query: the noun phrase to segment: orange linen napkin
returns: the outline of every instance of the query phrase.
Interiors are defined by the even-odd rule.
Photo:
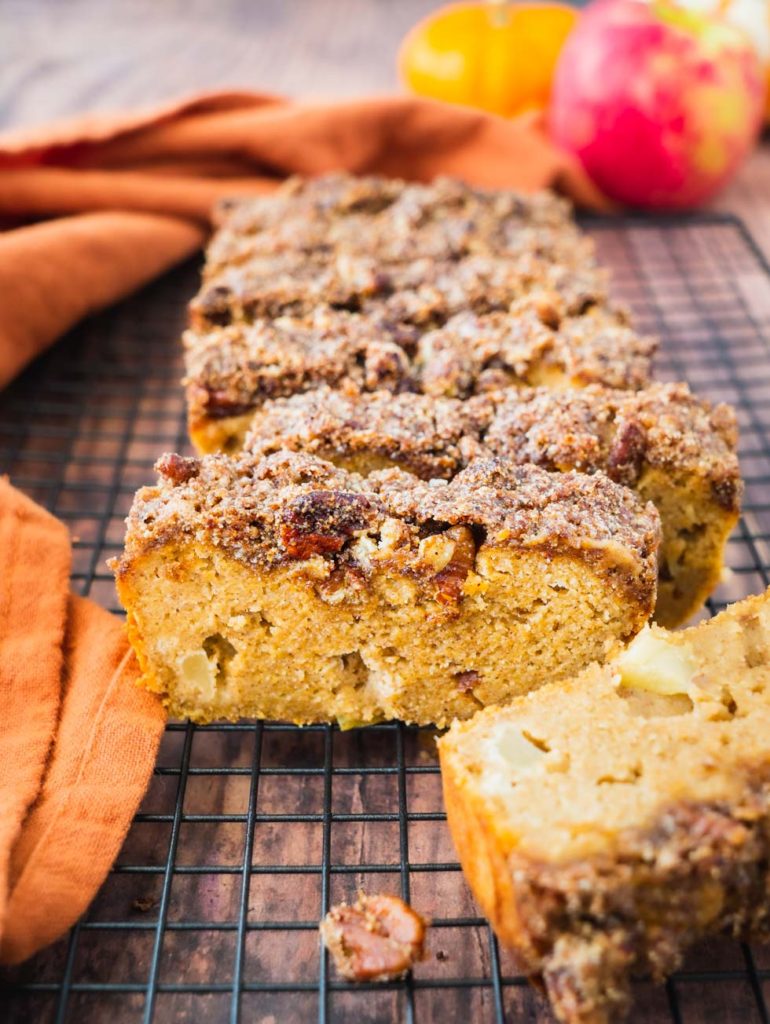
[[[16,964],[65,932],[91,902],[117,854],[148,783],[166,716],[158,699],[135,686],[138,668],[119,620],[89,601],[69,594],[70,545],[66,527],[0,478],[0,963]]]
[[[529,191],[548,186],[561,189],[581,205],[606,209],[607,203],[575,162],[551,143],[536,116],[510,120],[414,97],[386,97],[330,103],[298,103],[267,95],[217,92],[158,109],[119,116],[93,116],[41,129],[0,134],[0,219],[13,227],[0,236],[0,388],[33,357],[79,319],[124,296],[196,250],[205,239],[212,203],[224,195],[260,193],[274,188],[279,179],[293,173],[312,175],[339,169],[428,180],[439,174],[455,175],[482,186],[509,186]]]

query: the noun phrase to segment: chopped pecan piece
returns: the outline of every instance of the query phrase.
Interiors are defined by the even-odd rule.
[[[474,688],[480,680],[480,674],[475,670],[468,670],[456,673],[455,677],[457,689],[463,692],[472,692]]]
[[[155,465],[155,471],[175,485],[185,483],[199,475],[200,471],[200,461],[196,458],[187,458],[174,453],[166,453],[159,458]]]
[[[557,330],[561,322],[563,312],[562,310],[563,304],[558,293],[550,292],[545,292],[535,297],[533,302],[537,315],[541,322],[553,330]]]
[[[628,485],[633,485],[638,480],[646,450],[647,440],[644,428],[632,419],[621,425],[607,460],[607,471],[609,476],[618,482]]]
[[[733,476],[726,476],[722,478],[712,481],[711,486],[712,493],[716,502],[723,508],[729,511],[738,510],[740,506],[740,499],[742,492],[742,482]]]
[[[254,401],[240,401],[230,395],[226,389],[212,389],[205,391],[204,405],[207,415],[212,418],[222,418],[242,414],[254,408]]]
[[[280,530],[281,543],[291,558],[306,559],[316,554],[337,553],[354,534],[366,528],[372,515],[372,507],[366,498],[360,495],[338,491],[311,491],[296,498],[284,508]]]
[[[353,906],[343,903],[332,908],[321,923],[320,930],[325,945],[332,955],[337,969],[342,976],[352,981],[388,981],[401,977],[417,962],[423,958],[426,923],[410,906],[398,897],[386,895],[365,896],[362,892]]]
[[[456,604],[462,596],[463,585],[475,562],[476,547],[472,532],[467,526],[452,526],[441,536],[453,544],[452,554],[448,562],[434,578],[437,589],[437,600],[443,604]]]
[[[364,356],[365,385],[368,389],[375,390],[382,388],[396,390],[409,379],[410,373],[409,361],[403,349],[397,344],[385,341],[375,341],[368,345]]]

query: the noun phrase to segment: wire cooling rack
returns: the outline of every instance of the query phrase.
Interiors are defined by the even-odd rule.
[[[432,733],[389,724],[343,734],[330,727],[297,728],[266,723],[198,727],[173,722],[165,735],[153,781],[113,871],[82,920],[58,943],[3,977],[0,1018],[6,1024],[149,1024],[155,1022],[295,1024],[366,1024],[370,1022],[551,1022],[544,998],[527,984],[477,911],[459,871],[442,810],[439,776]],[[163,449],[186,450],[178,340],[186,301],[196,288],[197,268],[190,265],[74,331],[0,397],[0,465],[17,485],[68,523],[74,538],[73,587],[117,612],[115,594],[105,560],[122,545],[123,520],[136,487],[152,479],[152,463]],[[708,610],[766,587],[770,565],[770,270],[740,222],[709,216],[675,223],[625,221],[593,225],[602,260],[613,269],[616,294],[634,307],[639,327],[663,336],[657,376],[687,380],[704,396],[736,405],[742,431],[742,467],[748,483],[744,516],[728,547],[729,575]],[[428,959],[404,982],[353,987],[335,977],[318,943],[317,924],[329,905],[359,890],[400,893],[431,919]],[[700,946],[666,988],[639,982],[633,1022],[766,1024],[769,1015],[763,994],[770,981],[770,952],[725,940]]]

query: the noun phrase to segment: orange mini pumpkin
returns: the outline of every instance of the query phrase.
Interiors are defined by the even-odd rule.
[[[403,81],[415,93],[449,102],[477,107],[504,116],[511,116],[529,109],[544,108],[548,102],[555,64],[562,46],[577,18],[576,9],[561,3],[508,3],[484,1],[474,3],[460,3],[441,8],[416,25],[405,38],[399,52],[399,69]]]

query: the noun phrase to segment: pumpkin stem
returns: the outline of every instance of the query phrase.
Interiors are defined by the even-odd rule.
[[[505,28],[509,22],[509,0],[486,0],[486,4],[490,25],[494,28]]]

